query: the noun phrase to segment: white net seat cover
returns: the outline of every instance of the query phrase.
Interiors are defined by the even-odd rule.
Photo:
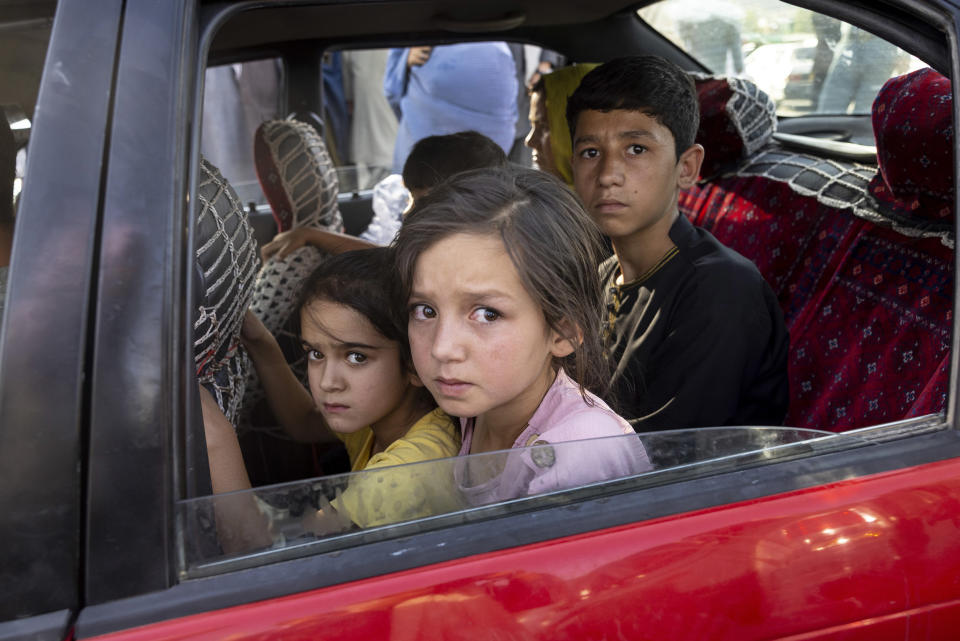
[[[342,231],[342,220],[337,201],[339,186],[336,171],[323,141],[309,124],[291,120],[273,120],[262,124],[255,137],[255,157],[258,176],[272,209],[280,232],[303,226],[332,231]],[[299,353],[294,312],[302,283],[326,257],[325,253],[312,246],[305,246],[280,259],[274,256],[267,260],[255,280],[250,308],[278,340],[299,379],[306,383],[305,361]],[[240,425],[251,428],[248,412],[265,397],[254,369],[250,367]]]
[[[260,263],[258,249],[247,216],[235,192],[216,168],[205,159],[201,158],[199,185],[197,195],[199,212],[196,223],[196,262],[200,288],[194,320],[194,346],[195,366],[198,380],[213,393],[221,409],[231,422],[235,422],[244,391],[250,361],[238,342],[243,316],[251,298],[254,280]]]

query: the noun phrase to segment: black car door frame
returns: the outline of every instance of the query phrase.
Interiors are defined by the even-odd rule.
[[[25,185],[19,206],[0,349],[0,540],[0,567],[4,576],[0,589],[0,638],[61,639],[84,598],[78,579],[83,563],[81,549],[84,543],[82,502],[85,440],[90,410],[88,366],[99,247],[102,171],[107,160],[112,89],[123,7],[123,0],[59,0],[34,118]]]

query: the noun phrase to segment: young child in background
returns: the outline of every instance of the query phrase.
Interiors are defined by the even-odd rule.
[[[602,300],[597,270],[600,237],[597,230],[573,194],[559,180],[540,171],[508,167],[461,173],[420,199],[406,218],[395,243],[402,294],[409,304],[408,332],[414,365],[420,378],[444,411],[459,417],[463,434],[460,455],[633,433],[632,427],[591,392],[606,383],[596,314]],[[627,475],[649,467],[644,452],[637,440],[607,439],[608,447],[583,448],[579,457],[566,448],[548,465],[538,464],[529,456],[481,478],[461,479],[461,489],[473,503],[500,500]]]
[[[402,175],[405,186],[410,191],[413,203],[424,196],[435,187],[448,178],[458,173],[475,169],[503,166],[507,164],[507,158],[500,146],[486,136],[475,131],[465,131],[451,134],[431,136],[422,139],[415,144],[403,167]]]
[[[507,158],[500,146],[484,135],[474,131],[465,131],[452,134],[432,136],[422,139],[415,144],[403,166],[402,177],[404,185],[409,192],[413,203],[443,181],[454,174],[473,169],[504,166],[507,162]],[[297,228],[278,234],[260,250],[264,262],[276,253],[281,258],[307,244],[334,254],[357,249],[363,249],[378,246],[373,243],[354,236],[312,228]]]
[[[448,416],[438,408],[411,367],[403,318],[396,305],[392,251],[388,247],[343,253],[324,262],[304,283],[300,305],[301,334],[308,361],[309,392],[297,381],[273,337],[250,311],[245,318],[241,338],[264,385],[270,406],[283,427],[294,439],[307,442],[321,442],[339,439],[345,444],[353,472],[457,455],[460,435]],[[422,516],[422,495],[413,488],[382,483],[376,488],[366,485],[362,495],[351,486],[332,505],[338,514],[314,514],[309,527],[315,531],[339,531],[351,522],[364,527]],[[220,460],[209,460],[216,491],[231,491],[230,481],[242,484],[236,459],[239,449],[226,447]],[[233,430],[222,414],[204,406],[208,436]],[[370,494],[375,491],[390,495],[390,500]],[[226,484],[217,481],[227,475]]]

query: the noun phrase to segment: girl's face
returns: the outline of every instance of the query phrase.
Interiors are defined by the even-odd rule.
[[[572,350],[570,343],[549,327],[539,306],[526,290],[499,236],[460,233],[449,236],[437,242],[421,254],[415,264],[410,305],[409,336],[414,363],[420,378],[443,410],[455,416],[476,417],[489,425],[514,426],[529,420],[553,380],[552,357],[568,355]]]
[[[403,401],[413,385],[420,382],[403,366],[399,345],[380,334],[366,317],[350,307],[324,300],[317,300],[307,304],[301,314],[301,333],[308,360],[308,379],[313,400],[332,430],[342,433],[351,433],[363,428],[390,421],[395,413],[402,412]]]

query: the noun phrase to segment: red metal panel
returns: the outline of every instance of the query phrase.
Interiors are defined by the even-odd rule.
[[[904,638],[908,627],[922,638],[954,638],[960,616],[956,600],[960,599],[960,458],[779,495],[458,560],[419,569],[142,627],[102,637],[121,641],[155,641],[171,639],[440,639],[605,639],[738,640],[781,638],[837,640]]]

